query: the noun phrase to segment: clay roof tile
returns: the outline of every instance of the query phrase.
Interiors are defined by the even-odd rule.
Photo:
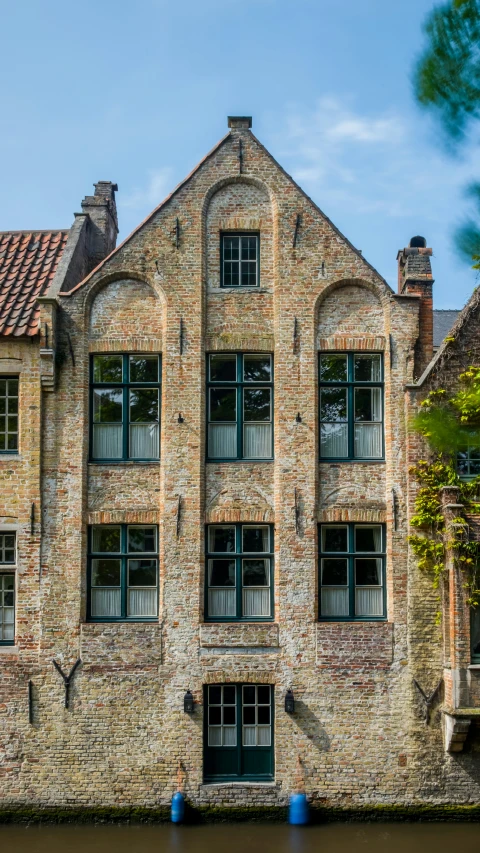
[[[0,335],[37,335],[40,312],[36,301],[39,296],[45,295],[54,276],[65,247],[68,235],[68,229],[50,232],[27,231],[23,232],[0,232]]]

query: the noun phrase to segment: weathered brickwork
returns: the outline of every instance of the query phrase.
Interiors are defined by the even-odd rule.
[[[420,373],[428,341],[417,347],[423,291],[395,293],[292,181],[246,128],[236,125],[183,184],[119,248],[81,281],[65,268],[42,304],[42,323],[51,329],[47,347],[44,332],[32,341],[0,339],[0,373],[20,374],[22,416],[19,455],[0,458],[0,527],[18,530],[16,645],[0,647],[0,804],[158,806],[170,802],[181,764],[186,794],[195,805],[284,805],[298,781],[298,759],[311,800],[332,806],[479,801],[480,759],[472,725],[468,750],[453,756],[444,747],[439,699],[426,726],[414,677],[429,693],[444,675],[443,646],[436,620],[437,596],[409,558],[406,540],[413,496],[407,470],[423,448],[407,427],[418,390],[404,391]],[[89,461],[89,361],[91,353],[162,353],[161,461],[99,464]],[[274,355],[274,460],[263,462],[206,462],[206,352],[268,352]],[[381,352],[385,359],[385,461],[319,463],[318,350]],[[159,526],[159,617],[152,623],[87,623],[87,527],[99,523],[153,523]],[[271,684],[274,688],[274,780],[270,783],[204,784],[204,685],[220,683]],[[275,527],[274,622],[205,622],[205,523],[252,522],[270,523]],[[387,620],[374,622],[319,622],[318,523],[322,521],[374,522],[386,524]],[[241,291],[220,288],[220,232],[260,232],[260,287]],[[65,689],[53,659],[67,672],[79,657],[68,709],[63,708]],[[290,686],[295,693],[295,714],[284,713],[284,696]],[[183,713],[185,690],[194,693],[194,714]],[[81,275],[98,262],[99,240]],[[32,724],[28,712],[28,680],[33,682]],[[112,212],[103,254],[111,247]],[[478,687],[471,687],[471,701],[479,703]],[[37,511],[32,534],[31,504]]]

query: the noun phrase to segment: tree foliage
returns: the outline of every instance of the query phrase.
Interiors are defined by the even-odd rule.
[[[415,94],[420,103],[435,110],[449,136],[454,140],[460,140],[472,120],[480,118],[480,0],[450,0],[450,2],[435,8],[427,19],[424,28],[428,43],[417,64],[414,79]]]
[[[469,446],[480,447],[480,368],[472,366],[459,376],[460,387],[455,394],[449,396],[444,389],[432,391],[421,404],[421,410],[414,419],[414,428],[424,436],[433,450],[446,457],[452,457],[459,451]]]

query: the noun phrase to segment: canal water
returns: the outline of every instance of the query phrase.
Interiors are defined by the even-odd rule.
[[[448,823],[408,824],[380,823],[358,824],[335,824],[299,828],[273,824],[219,824],[203,826],[115,826],[109,825],[87,826],[0,826],[0,851],[15,853],[428,853],[480,853],[480,823]]]

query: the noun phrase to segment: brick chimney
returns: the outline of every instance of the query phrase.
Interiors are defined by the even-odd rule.
[[[114,250],[116,243],[118,231],[118,223],[115,197],[115,193],[118,189],[117,184],[107,181],[100,181],[94,184],[95,190],[94,196],[86,196],[81,205],[83,213],[89,215],[92,228],[89,238],[90,269],[92,269]]]
[[[415,295],[420,297],[419,312],[419,336],[416,344],[415,355],[415,374],[417,378],[421,375],[433,356],[433,304],[432,289],[433,281],[430,259],[432,255],[432,248],[427,248],[425,237],[416,236],[411,239],[408,247],[401,250],[397,253],[398,269],[398,293],[404,295]]]

